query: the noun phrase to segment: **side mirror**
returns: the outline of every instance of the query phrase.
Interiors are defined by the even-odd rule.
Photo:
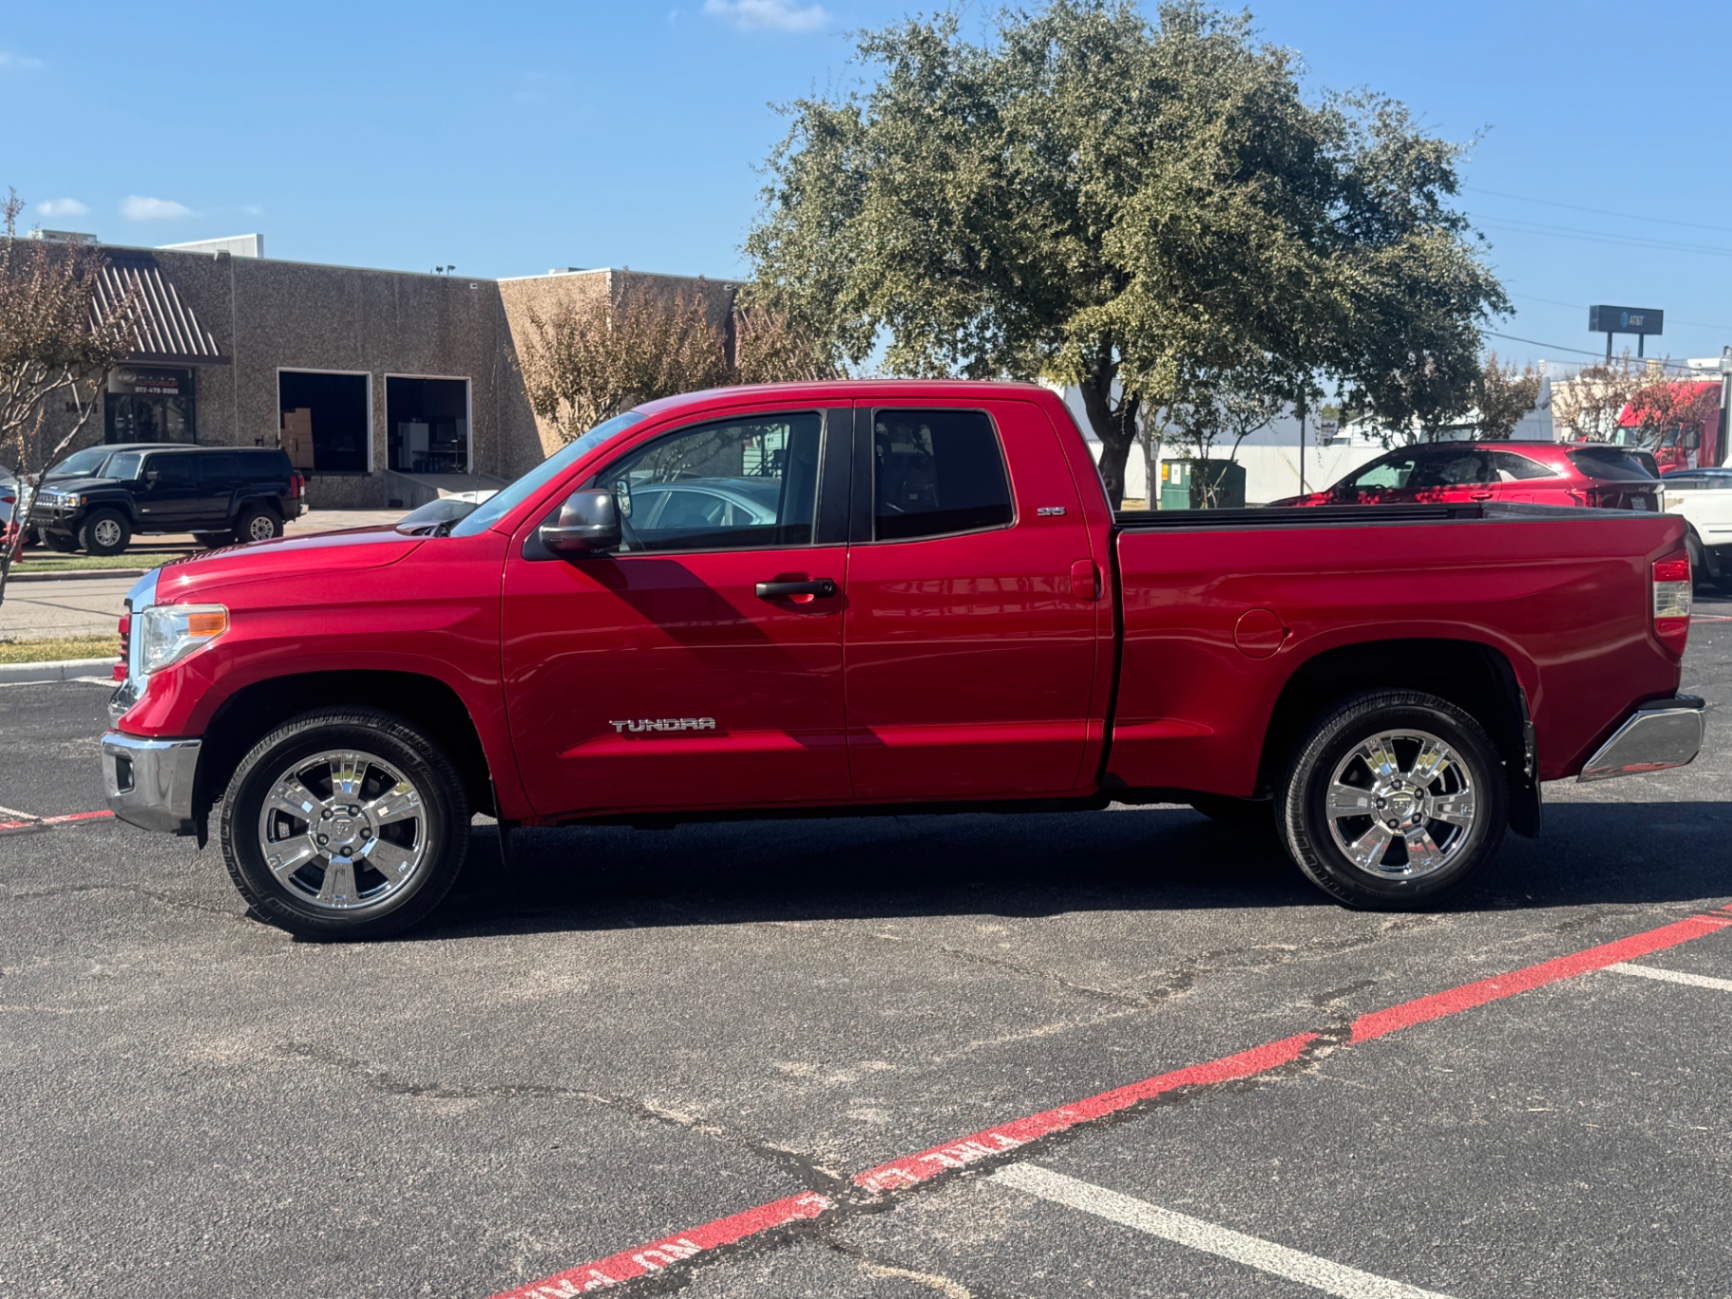
[[[538,536],[543,546],[552,553],[569,555],[604,552],[618,547],[622,539],[617,504],[612,493],[604,489],[588,489],[575,492],[564,501],[557,513],[539,527]]]

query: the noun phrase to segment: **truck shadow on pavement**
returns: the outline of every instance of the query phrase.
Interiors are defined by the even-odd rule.
[[[1298,873],[1274,838],[1227,831],[1188,809],[1161,808],[1074,815],[985,815],[728,823],[647,832],[611,827],[518,831],[505,865],[492,827],[475,829],[465,877],[415,937],[449,938],[458,933],[524,933],[684,925],[965,915],[1036,917],[1078,912],[1335,906]],[[1510,836],[1498,858],[1437,909],[1458,912],[1616,904],[1671,903],[1717,905],[1732,895],[1732,802],[1554,804],[1547,808],[1546,834],[1535,842]]]

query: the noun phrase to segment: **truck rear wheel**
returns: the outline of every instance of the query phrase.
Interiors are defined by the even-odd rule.
[[[255,505],[243,510],[233,531],[234,538],[242,543],[272,539],[283,535],[284,527],[282,519],[273,511],[265,507]]]
[[[1507,785],[1493,740],[1473,717],[1442,698],[1416,691],[1382,690],[1349,698],[1324,716],[1307,735],[1277,792],[1277,820],[1292,857],[1306,876],[1341,903],[1360,908],[1393,910],[1424,906],[1454,888],[1498,850],[1507,825]]]
[[[241,760],[227,788],[220,814],[220,843],[231,877],[258,917],[300,937],[330,941],[380,938],[403,930],[423,919],[445,896],[460,873],[469,843],[469,810],[463,784],[454,766],[433,739],[400,717],[372,708],[337,708],[303,715],[270,732]]]

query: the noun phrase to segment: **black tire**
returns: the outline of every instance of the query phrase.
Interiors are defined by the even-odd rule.
[[[79,547],[92,556],[108,556],[123,553],[131,540],[132,530],[129,521],[122,512],[112,509],[96,509],[87,516],[78,530],[77,539]]]
[[[284,526],[282,518],[274,511],[262,505],[252,505],[244,508],[237,519],[233,534],[235,540],[243,543],[283,536]]]
[[[299,937],[324,941],[371,940],[402,932],[422,920],[444,898],[460,874],[468,850],[470,813],[462,779],[438,743],[401,717],[376,709],[353,707],[321,710],[297,717],[263,737],[240,762],[230,781],[220,809],[219,838],[228,873],[256,916]],[[294,815],[279,802],[269,811],[271,832],[291,863],[297,859],[296,844],[311,851],[321,827],[348,835],[351,846],[341,859],[321,850],[279,876],[267,862],[266,803],[291,775],[307,777],[300,789],[313,798],[306,816]],[[321,789],[316,771],[335,777],[330,766],[319,766],[327,754],[359,755],[371,765],[353,793],[341,793],[333,778]],[[416,797],[400,804],[414,808],[410,816],[365,834],[373,810],[407,783]],[[368,851],[394,846],[401,858],[413,854],[419,842],[420,856],[398,884]],[[350,800],[333,821],[314,805],[320,801]],[[334,894],[323,902],[330,879],[339,882]],[[346,902],[340,884],[350,886]],[[304,821],[304,834],[293,828]]]
[[[214,549],[232,544],[236,541],[234,534],[227,532],[208,532],[200,531],[192,534],[195,543],[205,549]]]
[[[1188,803],[1195,810],[1224,828],[1240,834],[1274,837],[1276,827],[1271,803],[1211,794],[1191,794]]]
[[[1328,712],[1302,741],[1276,793],[1276,818],[1288,850],[1304,875],[1337,900],[1355,908],[1386,910],[1416,909],[1439,900],[1497,852],[1507,827],[1508,794],[1505,770],[1492,740],[1476,719],[1448,701],[1419,691],[1381,690],[1349,698]],[[1378,786],[1369,763],[1354,756],[1364,744],[1393,734],[1393,776]],[[1420,731],[1446,745],[1454,757],[1432,780],[1423,781],[1425,746],[1399,737]],[[1338,773],[1354,792],[1341,799],[1335,818],[1330,816],[1331,788]],[[1359,782],[1365,781],[1365,815],[1342,814],[1338,809],[1357,806]],[[1356,862],[1349,847],[1367,855],[1367,865]],[[1429,864],[1420,854],[1436,854]],[[1434,810],[1451,818],[1429,817]]]
[[[46,529],[38,529],[38,536],[42,545],[54,552],[66,554],[74,553],[78,550],[77,539],[67,534],[53,532]]]

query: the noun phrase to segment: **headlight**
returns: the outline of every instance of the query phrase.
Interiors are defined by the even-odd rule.
[[[133,616],[132,633],[139,655],[139,667],[146,676],[180,661],[221,636],[228,628],[228,611],[224,606],[213,604],[181,604],[150,607]]]

